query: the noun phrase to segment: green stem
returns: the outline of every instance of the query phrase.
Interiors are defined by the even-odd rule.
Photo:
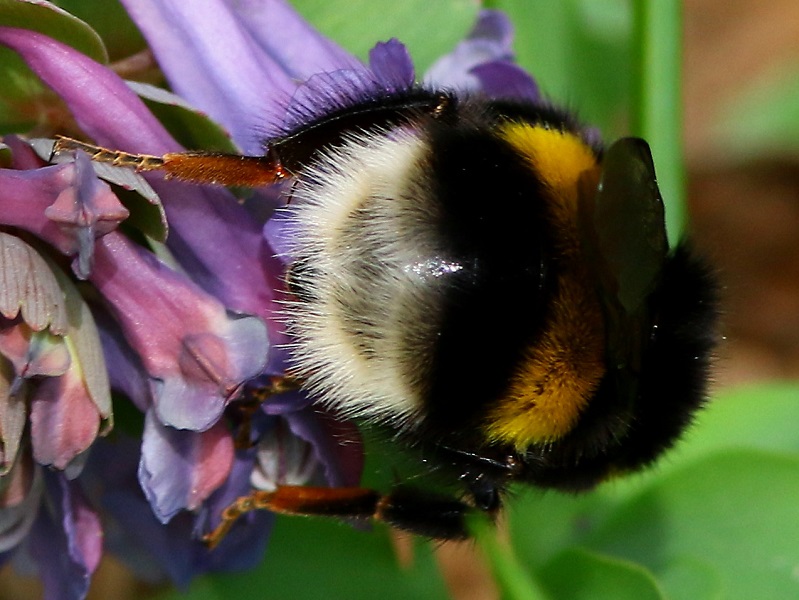
[[[532,576],[531,570],[523,568],[509,545],[501,543],[497,536],[496,530],[483,515],[477,515],[469,521],[469,529],[476,539],[488,561],[494,580],[500,589],[501,597],[505,600],[550,600],[549,596]]]
[[[647,140],[650,145],[657,168],[659,185],[663,197],[667,204],[667,228],[672,244],[681,237],[685,224],[685,178],[682,139],[682,98],[681,77],[682,55],[682,0],[634,0],[633,57],[634,55],[632,129],[635,134]]]

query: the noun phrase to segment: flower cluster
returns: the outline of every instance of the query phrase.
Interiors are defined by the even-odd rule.
[[[356,428],[325,413],[299,390],[273,396],[246,416],[248,443],[239,445],[235,438],[246,390],[284,372],[284,335],[275,319],[284,266],[275,256],[282,230],[267,220],[281,200],[279,186],[258,190],[243,204],[227,189],[185,185],[154,174],[133,183],[138,194],[111,183],[83,152],[49,165],[29,137],[4,137],[0,173],[0,564],[11,560],[28,570],[31,558],[50,598],[83,598],[103,552],[112,551],[149,579],[168,579],[180,585],[207,570],[243,568],[259,560],[268,535],[271,514],[250,514],[211,552],[198,539],[217,522],[223,507],[252,488],[317,479],[331,485],[356,485],[362,461]],[[331,103],[339,92],[355,99],[364,80],[387,89],[412,82],[416,74],[403,46],[395,41],[375,46],[367,66],[315,31],[282,0],[217,0],[198,4],[167,0],[125,0],[123,4],[145,37],[173,93],[158,91],[157,98],[197,109],[222,126],[239,152],[260,155],[263,132],[292,125],[298,114],[290,108],[314,87],[329,86]],[[101,146],[158,155],[183,149],[139,98],[154,90],[126,83],[112,69],[37,31],[5,27],[0,13],[0,43],[16,52],[63,104],[82,133]],[[536,96],[535,83],[511,62],[509,24],[500,13],[484,11],[470,37],[432,67],[423,82],[504,96]],[[25,10],[50,11],[49,19],[68,18],[46,2],[27,4]],[[58,133],[44,121],[37,132]]]

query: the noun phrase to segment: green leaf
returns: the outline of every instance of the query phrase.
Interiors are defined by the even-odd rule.
[[[741,449],[757,449],[796,453],[799,449],[799,433],[795,424],[799,422],[799,384],[792,382],[769,382],[730,389],[718,393],[712,398],[708,406],[697,414],[695,424],[689,428],[681,440],[652,467],[643,473],[627,476],[600,488],[600,492],[618,501],[630,494],[636,493],[652,482],[663,478],[686,465],[721,451]]]
[[[128,397],[112,392],[112,406],[114,418],[114,430],[109,434],[112,441],[116,439],[119,434],[124,434],[132,438],[137,438],[141,439],[144,429],[144,415],[133,403]]]
[[[510,546],[499,541],[496,529],[492,525],[487,518],[482,515],[478,515],[469,521],[469,529],[482,549],[488,561],[495,581],[500,589],[502,597],[507,600],[545,600],[549,597],[545,592],[531,576],[531,572],[524,569]]]
[[[120,2],[116,0],[58,0],[59,6],[87,23],[94,29],[104,42],[111,60],[118,60],[132,55],[146,48],[146,42]]]
[[[295,0],[291,4],[319,30],[364,60],[375,43],[396,37],[408,47],[417,68],[417,75],[421,75],[437,58],[453,49],[455,45],[463,39],[475,23],[479,6],[472,0],[406,0],[388,3],[371,0],[350,0],[346,2],[331,2],[327,0]]]
[[[799,521],[794,514],[799,482],[799,431],[799,384],[776,382],[733,389],[717,394],[707,409],[700,412],[686,439],[647,472],[609,482],[592,493],[576,496],[533,490],[508,502],[508,517],[514,548],[527,569],[537,570],[559,553],[576,546],[639,561],[652,570],[663,588],[676,600],[728,598],[738,579],[761,576],[756,572],[768,569],[769,556],[779,563],[778,552],[792,560],[799,550],[789,547],[799,533]],[[752,564],[743,553],[752,536],[759,546],[767,546],[780,528],[780,519],[787,525],[779,543]],[[715,542],[717,549],[706,550],[703,544],[710,543],[709,531],[720,531],[727,537]],[[787,597],[783,594],[764,594],[752,597]],[[774,581],[786,584],[787,573]]]
[[[799,561],[799,521],[795,502],[799,494],[799,456],[766,451],[741,449],[710,455],[662,478],[633,498],[619,506],[614,515],[589,541],[592,548],[644,564],[655,573],[670,572],[671,576],[663,581],[674,598],[689,598],[685,590],[669,588],[681,581],[674,576],[674,561],[689,559],[709,566],[712,571],[721,583],[724,598],[734,599],[795,597],[799,588],[794,572]]]
[[[99,62],[103,63],[108,61],[106,50],[100,37],[88,24],[62,9],[51,4],[37,0],[0,0],[0,26],[12,27],[31,30],[44,34],[72,47]]]
[[[100,37],[84,22],[52,4],[30,0],[0,0],[0,26],[12,27],[32,30],[52,37],[78,50],[100,62],[107,62],[107,53]],[[36,124],[39,116],[36,112],[37,98],[48,93],[39,80],[15,52],[0,46],[0,79],[3,83],[0,98],[0,134],[18,132],[28,130]]]
[[[129,216],[123,223],[121,227],[129,236],[135,237],[139,234],[156,242],[165,242],[168,236],[168,225],[163,207],[160,201],[154,202],[148,201],[136,192],[118,188],[115,192],[119,200],[130,212]]]
[[[184,147],[234,153],[237,149],[224,129],[178,96],[162,88],[140,82],[126,82],[130,87],[142,98],[156,117]]]
[[[767,450],[799,452],[799,382],[774,382],[755,384],[723,391],[715,396],[708,407],[697,415],[697,424],[689,430],[684,443],[677,448],[674,458],[683,462],[689,459],[723,448],[755,448]]]
[[[176,600],[186,597],[196,600],[215,600],[258,597],[302,599],[351,600],[379,598],[383,600],[438,599],[446,597],[445,587],[427,545],[419,543],[414,544],[414,563],[408,568],[400,568],[383,526],[371,531],[356,530],[346,524],[320,519],[295,518],[278,518],[263,564],[255,570],[243,574],[217,575],[202,578],[193,584],[187,594],[170,593],[158,600]]]
[[[659,573],[659,579],[664,589],[671,591],[670,600],[694,600],[698,599],[711,600],[721,600],[725,597],[724,592],[724,586],[721,575],[714,565],[701,558],[681,556],[669,561]]]
[[[632,18],[629,3],[624,0],[563,0],[556,2],[549,0],[491,0],[487,5],[506,11],[514,24],[517,61],[535,77],[544,95],[577,111],[584,121],[600,128],[610,139],[629,133],[624,121],[630,86],[630,39]]]
[[[664,596],[653,576],[647,569],[635,563],[577,548],[566,550],[553,559],[541,572],[541,580],[555,598],[568,598],[572,600],[626,600],[665,600]]]

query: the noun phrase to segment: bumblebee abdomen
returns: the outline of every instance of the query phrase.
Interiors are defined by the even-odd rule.
[[[571,425],[602,374],[602,318],[579,264],[574,218],[574,194],[580,173],[595,166],[594,152],[574,134],[534,125],[482,126],[465,117],[461,123],[427,121],[423,127],[408,126],[351,136],[302,172],[290,206],[296,226],[292,259],[299,265],[315,265],[311,274],[299,269],[296,284],[303,299],[291,307],[290,329],[297,341],[296,368],[319,398],[352,415],[454,437],[481,427],[483,441],[519,445],[552,440]],[[580,154],[581,161],[541,165],[523,151],[532,143],[551,153],[550,140]],[[530,128],[535,141],[517,141],[510,133]]]
[[[314,267],[312,272],[299,271],[295,283],[304,299],[291,306],[289,328],[297,341],[296,368],[321,399],[354,416],[395,423],[414,423],[422,412],[436,334],[441,318],[441,297],[447,276],[461,267],[447,258],[435,232],[440,218],[435,202],[431,202],[425,166],[430,154],[426,141],[411,129],[395,129],[391,135],[361,135],[348,138],[343,146],[330,150],[302,174],[290,206],[295,224],[292,259]]]
[[[521,452],[532,446],[554,442],[570,432],[594,395],[606,370],[605,333],[604,318],[597,293],[597,285],[586,258],[580,227],[580,197],[586,187],[595,188],[599,177],[599,164],[596,152],[574,131],[521,122],[509,122],[499,127],[499,134],[519,155],[527,167],[537,174],[547,209],[545,220],[553,236],[550,257],[558,266],[544,325],[536,339],[525,346],[523,355],[517,362],[507,390],[490,409],[484,423],[490,442],[511,446]]]
[[[436,196],[444,215],[442,235],[460,262],[469,267],[448,291],[435,355],[426,425],[444,435],[451,429],[465,430],[473,436],[478,427],[482,437],[485,419],[501,399],[507,397],[514,375],[531,347],[537,345],[550,317],[562,272],[557,240],[559,234],[551,219],[550,194],[539,174],[511,144],[497,134],[497,126],[490,129],[441,127],[431,133]]]

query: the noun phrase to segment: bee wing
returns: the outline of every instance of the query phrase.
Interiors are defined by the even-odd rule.
[[[599,184],[592,190],[586,180],[580,195],[579,223],[584,253],[595,276],[606,319],[609,357],[618,368],[638,372],[642,350],[651,329],[651,317],[647,299],[657,286],[668,251],[663,203],[657,184],[654,165],[648,144],[639,138],[622,138],[611,145],[605,152]]]
[[[625,310],[633,315],[656,285],[668,250],[663,203],[657,184],[654,165],[648,144],[641,138],[622,138],[611,145],[605,153],[599,185],[593,194],[583,194],[584,233],[590,248],[603,265],[600,270],[604,279],[602,287],[608,292],[612,290]]]

